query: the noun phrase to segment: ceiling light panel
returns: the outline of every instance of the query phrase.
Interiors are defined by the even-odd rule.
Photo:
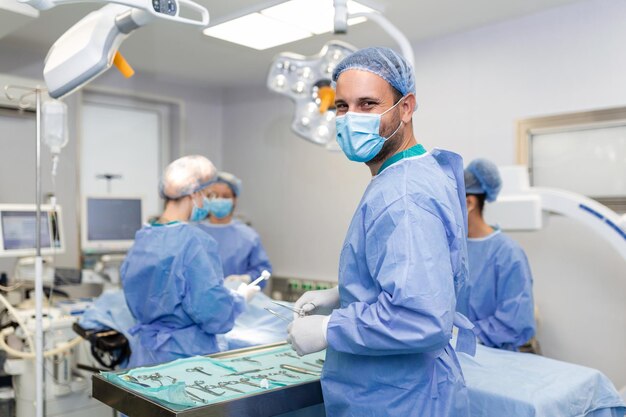
[[[263,10],[262,9],[261,14],[283,22],[288,22],[294,25],[310,31],[316,34],[320,34],[333,31],[334,13],[334,4],[333,0],[291,0]],[[348,1],[348,10],[349,14],[368,12],[374,12],[372,9],[354,1]],[[357,21],[349,21],[349,25],[363,22],[366,19],[360,19]]]
[[[282,22],[263,15],[259,13],[253,13],[223,23],[215,26],[204,29],[203,33],[206,35],[242,45],[258,50],[262,50],[283,44],[306,38],[312,36],[312,32],[300,28],[286,22]]]
[[[334,31],[334,0],[291,0],[223,23],[204,29],[204,34],[259,50],[267,49],[279,45],[288,43],[315,35]],[[351,0],[347,2],[349,14],[368,12],[374,12],[374,10],[355,1]],[[367,20],[364,16],[347,20],[349,25],[359,24]]]

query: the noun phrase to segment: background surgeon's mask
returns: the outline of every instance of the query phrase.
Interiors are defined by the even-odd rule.
[[[210,211],[210,215],[211,214],[217,218],[221,219],[227,217],[231,213],[234,204],[233,199],[229,198],[216,198],[211,201]]]
[[[195,199],[192,198],[193,206],[191,215],[189,220],[192,222],[200,222],[208,216],[211,206],[211,201],[207,197],[203,197],[203,206],[199,208],[196,204]]]
[[[357,162],[367,162],[374,158],[380,151],[385,141],[395,135],[403,124],[402,120],[396,129],[389,137],[385,138],[380,135],[380,126],[382,116],[397,106],[404,97],[384,112],[379,114],[373,113],[366,113],[348,112],[344,115],[336,117],[337,141],[345,155],[351,160]]]

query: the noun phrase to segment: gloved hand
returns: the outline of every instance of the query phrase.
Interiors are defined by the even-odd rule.
[[[251,282],[251,278],[249,274],[240,275],[232,274],[234,275],[230,275],[225,278],[225,282],[239,282],[247,284]]]
[[[331,316],[317,315],[296,318],[288,327],[288,334],[287,341],[300,356],[320,351],[327,347],[327,341],[326,336],[328,324]]]
[[[236,292],[245,298],[246,302],[249,302],[256,294],[260,292],[261,289],[258,285],[252,286],[243,283],[241,284],[240,284]]]
[[[305,293],[298,299],[294,305],[294,309],[302,309],[307,314],[319,314],[328,315],[335,309],[339,307],[340,301],[338,286],[327,290],[321,290],[309,291]],[[294,319],[298,318],[298,314],[294,312]]]

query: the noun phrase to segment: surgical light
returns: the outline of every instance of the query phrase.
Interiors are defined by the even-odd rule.
[[[255,49],[262,50],[332,31],[334,11],[333,0],[291,0],[230,19],[222,23],[207,28],[202,32],[206,35]],[[372,13],[374,10],[355,1],[351,0],[346,3],[350,13]],[[348,20],[349,26],[367,21],[363,15]]]
[[[271,65],[266,84],[270,90],[288,96],[294,101],[295,110],[291,128],[298,135],[314,143],[324,146],[329,150],[340,150],[335,138],[336,134],[334,102],[335,92],[331,85],[332,72],[341,60],[357,49],[349,44],[337,41],[331,41],[326,44],[318,55],[308,57],[291,53],[282,53],[277,56]],[[299,12],[300,18],[294,21],[317,20],[313,18],[325,19],[324,25],[333,26],[335,33],[345,33],[350,21],[357,18],[369,20],[377,24],[392,38],[398,43],[405,59],[413,65],[414,59],[412,47],[405,35],[381,14],[370,9],[355,9],[359,3],[345,0],[327,0],[331,5],[331,12],[324,14],[318,10],[310,10],[306,8],[312,4],[327,4],[326,0],[311,1],[307,0],[294,0],[262,11],[278,18],[284,18],[290,10]],[[317,30],[310,26],[311,30]]]
[[[267,85],[270,90],[287,96],[295,102],[296,111],[292,123],[292,129],[300,136],[312,142],[336,150],[335,130],[334,90],[331,86],[331,72],[343,58],[357,49],[351,45],[338,41],[331,41],[324,45],[319,54],[312,56],[307,56],[291,53],[282,53],[277,56],[271,65],[267,80]]]
[[[94,79],[115,64],[125,76],[132,76],[133,70],[118,52],[122,42],[135,30],[158,19],[162,19],[196,26],[205,27],[209,21],[209,14],[207,9],[190,0],[156,0],[152,1],[132,0],[111,0],[103,3],[111,3],[89,14],[73,26],[54,43],[45,60],[44,75],[50,97],[58,98],[68,94]],[[20,0],[40,10],[46,10],[61,4],[80,2],[76,0]],[[180,16],[181,7],[196,12],[199,16],[195,19]]]

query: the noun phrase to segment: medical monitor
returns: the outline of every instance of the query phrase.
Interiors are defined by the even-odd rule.
[[[0,257],[21,257],[36,256],[36,206],[32,204],[28,205],[12,204],[0,204]],[[65,250],[62,229],[62,210],[58,205],[53,208],[49,205],[42,205],[40,215],[41,227],[40,240],[41,254],[46,256],[61,253]]]
[[[87,197],[84,201],[82,214],[81,235],[82,251],[88,253],[99,253],[124,251],[130,248],[134,242],[135,234],[142,226],[142,198],[124,197],[106,197]]]

